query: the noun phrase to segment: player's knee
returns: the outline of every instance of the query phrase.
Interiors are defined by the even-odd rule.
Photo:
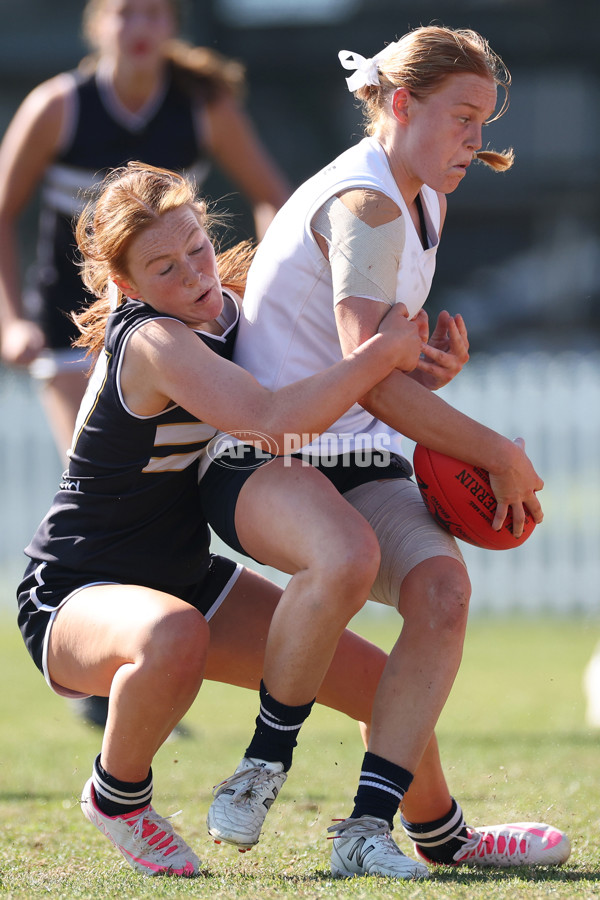
[[[401,596],[401,611],[407,621],[411,619],[420,627],[436,632],[440,636],[463,636],[466,627],[471,590],[470,581],[466,569],[459,563],[448,558],[440,557],[422,564],[410,573],[403,584]]]
[[[346,604],[356,602],[356,612],[363,606],[378,572],[381,557],[379,544],[375,533],[366,521],[353,523],[353,527],[339,533],[331,543],[325,548],[324,561],[327,571],[327,578],[335,593]]]
[[[457,633],[463,636],[467,621],[471,589],[468,574],[464,570],[464,576],[460,573],[446,578],[438,578],[431,588],[431,597],[434,608],[434,612],[437,617],[440,629],[447,633]]]
[[[463,636],[466,627],[469,607],[469,595],[465,591],[458,588],[453,589],[451,588],[442,593],[438,607],[441,613],[441,623],[446,632],[457,633]]]
[[[153,659],[153,664],[164,669],[168,673],[170,678],[175,679],[179,676],[195,678],[204,669],[209,641],[209,628],[204,616],[196,609],[188,604],[182,604],[179,608],[170,611],[153,627],[146,650],[149,659]]]

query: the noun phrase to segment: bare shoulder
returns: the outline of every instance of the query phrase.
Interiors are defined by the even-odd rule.
[[[186,332],[192,332],[184,324],[173,319],[159,319],[146,322],[133,332],[126,345],[120,372],[120,381],[122,393],[127,407],[137,415],[145,416],[159,414],[171,401],[170,393],[161,382],[165,375],[171,375],[185,358]]]
[[[66,103],[71,99],[74,91],[74,79],[67,73],[62,73],[41,83],[32,90],[25,99],[21,107],[33,119],[48,119],[61,118],[64,113]]]
[[[33,188],[40,180],[45,170],[57,153],[74,94],[74,83],[72,77],[63,74],[42,83],[32,90],[21,104],[5,133],[0,150],[0,180],[2,184],[3,202],[14,212],[20,209],[27,203]]]
[[[133,332],[129,341],[129,346],[148,349],[152,348],[160,352],[168,352],[173,349],[173,341],[179,342],[188,340],[188,335],[191,342],[194,338],[194,333],[191,328],[181,321],[172,316],[164,315],[147,321],[142,324]]]
[[[397,204],[388,196],[372,189],[362,188],[354,188],[339,194],[340,198],[346,207],[357,217],[373,228],[394,221],[401,215],[401,211]]]
[[[174,318],[166,316],[145,322],[132,333],[127,343],[124,355],[123,370],[126,383],[138,385],[138,391],[143,384],[145,396],[151,395],[155,391],[160,378],[160,373],[176,371],[183,366],[189,353],[203,354],[204,346],[189,326]]]

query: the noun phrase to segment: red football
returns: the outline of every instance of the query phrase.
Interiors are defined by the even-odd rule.
[[[492,550],[504,550],[519,546],[530,536],[535,526],[535,522],[527,510],[523,533],[519,539],[512,535],[512,514],[510,510],[500,531],[492,530],[492,524],[497,504],[490,486],[489,475],[487,471],[417,444],[414,451],[413,462],[417,483],[428,510],[439,524],[456,537],[479,547]]]

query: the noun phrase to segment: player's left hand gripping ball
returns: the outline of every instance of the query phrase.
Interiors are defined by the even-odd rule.
[[[533,518],[527,510],[522,535],[517,539],[512,532],[512,513],[510,509],[501,529],[497,531],[492,528],[497,503],[491,489],[489,475],[487,471],[417,444],[414,452],[413,463],[417,483],[428,510],[440,525],[456,537],[481,548],[495,550],[504,550],[522,545],[536,528]]]

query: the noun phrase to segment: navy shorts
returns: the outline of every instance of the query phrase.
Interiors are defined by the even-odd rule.
[[[239,494],[246,481],[256,469],[276,458],[263,452],[258,452],[250,445],[244,445],[242,450],[238,445],[219,455],[210,465],[200,481],[200,496],[203,513],[214,532],[230,547],[245,556],[249,556],[240,544],[235,527],[235,512]],[[411,478],[413,472],[410,462],[399,455],[374,451],[368,454],[363,451],[359,454],[346,453],[333,458],[324,458],[298,454],[292,456],[320,470],[341,494],[368,482],[383,479]]]
[[[115,584],[124,583],[122,579],[111,579],[104,574],[99,576],[92,573],[77,573],[53,563],[46,563],[33,559],[29,563],[17,592],[18,606],[18,624],[28,651],[39,670],[47,677],[45,662],[49,630],[58,609],[78,590],[96,584]],[[175,596],[195,607],[209,620],[226,598],[242,569],[238,564],[222,556],[211,554],[207,561],[206,573],[200,583],[189,585],[171,585],[151,584],[143,585]]]

